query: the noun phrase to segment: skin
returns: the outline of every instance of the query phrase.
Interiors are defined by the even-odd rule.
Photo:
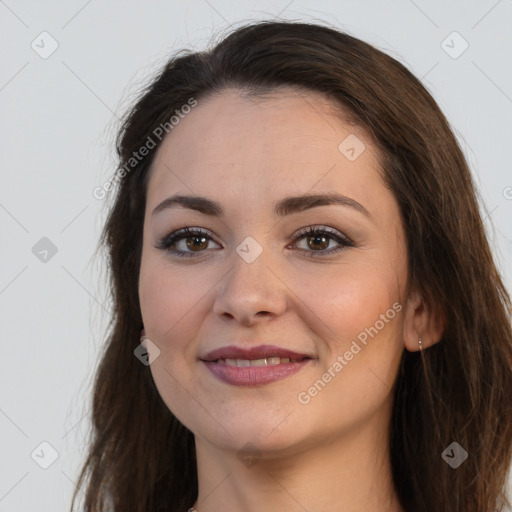
[[[146,335],[161,351],[150,368],[160,395],[174,415],[195,434],[200,492],[195,507],[200,512],[223,510],[265,511],[402,511],[393,488],[388,448],[393,389],[403,349],[416,350],[421,336],[424,349],[441,338],[441,327],[428,314],[418,293],[407,289],[408,267],[405,238],[397,202],[382,182],[377,149],[364,129],[339,119],[328,100],[319,94],[282,89],[262,99],[248,99],[232,88],[200,102],[167,136],[157,153],[148,185],[139,286],[140,304]],[[298,373],[277,382],[250,388],[230,385],[216,379],[198,358],[219,346],[273,344],[316,357]],[[273,215],[274,204],[286,196],[335,191],[356,200],[368,210],[370,217],[350,206],[324,205],[280,218]],[[355,356],[305,405],[298,400],[349,348],[358,335],[388,312],[396,303],[402,307]],[[210,230],[212,239],[193,252],[182,238],[173,247],[194,254],[189,258],[174,256],[155,246],[169,233],[188,226]],[[226,214],[219,218],[176,206],[151,215],[158,203],[175,194],[204,196],[219,202]],[[352,240],[355,245],[329,255],[340,244],[330,237],[328,246],[308,246],[308,236],[295,240],[298,229],[314,225],[333,228]],[[352,162],[337,147],[350,133],[365,144],[365,150]],[[248,235],[256,240],[263,252],[249,264],[235,250]],[[248,443],[257,451],[252,463],[242,460],[240,450]],[[315,251],[325,255],[307,256]]]

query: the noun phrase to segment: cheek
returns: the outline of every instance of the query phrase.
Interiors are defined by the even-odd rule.
[[[400,296],[397,284],[397,277],[395,269],[369,261],[349,261],[325,272],[310,273],[307,278],[295,280],[293,290],[306,307],[304,311],[307,319],[308,311],[312,313],[307,322],[316,324],[315,330],[321,339],[326,340],[331,356],[337,355],[340,350],[344,351],[347,343],[354,339],[377,322],[379,331],[389,333],[391,324],[397,324],[393,304],[399,302]],[[380,315],[385,316],[383,325]]]
[[[142,317],[147,337],[159,348],[160,354],[149,366],[154,382],[160,396],[169,410],[178,415],[181,421],[188,426],[188,415],[190,407],[190,396],[184,391],[190,389],[189,376],[189,368],[195,356],[189,343],[193,327],[198,324],[198,309],[201,305],[200,299],[204,292],[204,287],[197,286],[182,272],[174,271],[160,261],[152,261],[148,259],[142,261],[139,282],[139,297]]]
[[[192,269],[181,269],[173,268],[164,260],[155,258],[142,259],[139,283],[139,298],[142,317],[147,336],[158,348],[160,353],[150,367],[155,383],[163,400],[171,410],[186,408],[186,401],[180,404],[185,394],[182,389],[189,389],[190,369],[196,363],[197,349],[190,341],[195,339],[206,314],[207,300],[206,293],[209,287],[205,285],[205,278]]]
[[[348,410],[354,419],[361,418],[378,409],[389,396],[396,376],[403,348],[401,335],[403,318],[403,307],[397,285],[397,272],[391,265],[369,264],[348,266],[345,271],[335,272],[321,301],[317,303],[319,315],[329,328],[325,341],[325,348],[328,354],[323,365],[319,370],[318,378],[330,382],[324,387],[320,381],[315,389],[310,388],[313,394],[317,393],[311,411],[320,411],[335,403],[340,407],[329,417],[334,422],[346,417]]]
[[[175,335],[183,332],[183,328],[201,307],[201,301],[207,288],[199,285],[193,274],[182,271],[177,271],[159,262],[148,260],[142,262],[139,283],[139,297],[142,316],[147,336],[158,344],[167,344],[169,339],[176,339],[176,342],[183,337]]]
[[[355,424],[359,424],[389,403],[403,350],[401,340],[402,308],[395,288],[390,288],[380,272],[370,276],[366,272],[363,276],[347,276],[342,280],[332,280],[330,285],[339,288],[325,295],[322,301],[316,303],[318,315],[323,321],[322,332],[316,331],[322,339],[321,347],[324,357],[314,376],[303,381],[300,393],[294,401],[303,421],[316,422],[321,418],[322,428],[327,432],[345,428],[350,429]]]

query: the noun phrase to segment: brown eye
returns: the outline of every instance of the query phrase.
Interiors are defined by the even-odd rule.
[[[306,238],[306,245],[308,249],[301,248],[299,247],[300,250],[305,252],[310,256],[314,257],[319,256],[328,256],[350,247],[354,247],[354,243],[345,236],[336,230],[326,227],[313,226],[311,227],[305,228],[298,233],[294,241],[296,242]],[[326,251],[331,241],[337,242],[338,246]]]
[[[156,248],[166,251],[174,255],[188,257],[201,253],[206,252],[209,242],[214,242],[209,232],[203,230],[199,228],[188,228],[188,227],[169,234],[160,240]],[[186,243],[181,245],[182,247],[175,248],[183,239]]]
[[[312,236],[308,237],[308,246],[312,249],[318,249],[322,250],[327,248],[329,245],[328,237],[317,235]]]
[[[201,237],[197,236],[191,236],[193,237],[189,237],[185,238],[187,247],[193,251],[204,249],[207,247],[208,243],[207,238],[202,236]]]

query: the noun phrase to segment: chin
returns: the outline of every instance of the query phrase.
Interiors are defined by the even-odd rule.
[[[306,425],[297,423],[297,419],[290,421],[294,415],[293,412],[286,420],[289,411],[278,418],[270,416],[266,416],[259,411],[253,411],[253,413],[240,413],[233,417],[224,415],[226,431],[217,423],[204,418],[196,420],[192,430],[200,437],[221,449],[235,452],[238,457],[243,456],[243,451],[254,450],[260,455],[264,455],[270,458],[282,456],[294,452],[297,446],[303,443],[307,433],[303,430],[308,429]],[[207,421],[206,425],[203,421]]]

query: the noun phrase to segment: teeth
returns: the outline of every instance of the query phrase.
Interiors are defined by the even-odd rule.
[[[285,364],[291,362],[297,362],[301,359],[294,360],[290,360],[290,358],[281,358],[277,356],[272,356],[262,359],[251,360],[239,359],[222,359],[216,360],[217,364],[224,364],[230,366],[239,367],[262,366],[276,365],[281,364]]]

